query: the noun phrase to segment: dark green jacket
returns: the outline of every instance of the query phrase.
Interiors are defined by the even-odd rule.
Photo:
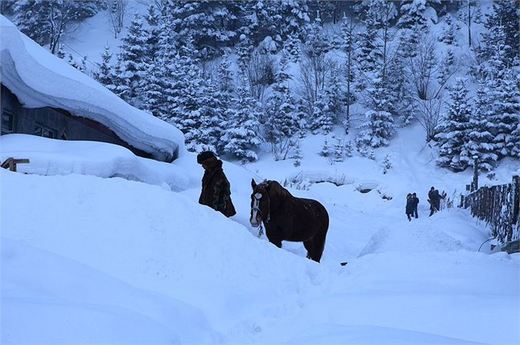
[[[216,159],[214,165],[206,169],[202,181],[202,189],[199,201],[200,204],[206,205],[224,214],[225,216],[230,217],[237,214],[231,199],[231,195],[230,184],[225,175],[222,168],[222,161]]]

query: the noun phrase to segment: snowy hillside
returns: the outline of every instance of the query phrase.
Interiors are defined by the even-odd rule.
[[[506,183],[520,171],[520,108],[517,12],[516,1],[477,1],[465,2],[414,0],[391,2],[380,0],[346,1],[153,1],[129,0],[86,0],[81,2],[5,0],[0,5],[3,14],[41,45],[71,65],[98,80],[106,89],[70,68],[58,68],[65,80],[84,79],[121,107],[102,105],[137,132],[146,131],[142,145],[160,148],[153,135],[177,140],[183,136],[164,121],[182,130],[187,148],[171,163],[138,157],[124,147],[102,142],[57,140],[22,134],[0,135],[0,163],[9,157],[29,158],[30,164],[19,164],[17,173],[0,168],[0,343],[5,344],[353,344],[479,344],[520,345],[520,253],[508,254],[490,246],[490,228],[457,206],[478,162],[480,185]],[[295,196],[318,200],[328,211],[330,222],[321,263],[308,260],[302,242],[285,242],[279,249],[250,225],[252,181],[277,180]],[[213,149],[222,160],[237,214],[229,218],[199,203],[203,170],[195,155],[203,149]],[[441,211],[429,216],[428,189],[433,186],[447,194]],[[405,211],[407,193],[418,193],[418,219],[408,220]],[[67,28],[57,38],[46,18],[51,13]],[[148,129],[126,117],[125,108],[152,123]],[[53,90],[83,98],[67,84],[55,84]],[[46,82],[18,65],[32,82]],[[125,12],[119,23],[113,15]]]

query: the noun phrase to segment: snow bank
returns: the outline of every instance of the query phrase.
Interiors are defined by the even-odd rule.
[[[266,241],[255,238],[247,229],[204,206],[199,205],[180,194],[167,191],[155,186],[118,179],[101,179],[96,177],[79,175],[53,176],[24,175],[0,169],[2,215],[0,222],[2,239],[19,240],[68,260],[73,260],[139,289],[150,291],[185,303],[203,311],[212,328],[233,333],[252,326],[255,313],[266,315],[278,315],[284,312],[281,306],[296,305],[298,293],[310,285],[319,284],[321,275],[318,264],[279,249]],[[25,324],[37,323],[30,312],[17,321]],[[11,280],[2,280],[2,284],[13,284]],[[30,275],[30,272],[21,271],[20,276]],[[73,302],[67,307],[78,308]],[[3,261],[6,267],[12,263]],[[23,327],[18,323],[12,327]],[[94,322],[97,316],[91,315]],[[37,278],[47,280],[45,276]]]
[[[51,335],[37,328],[42,317],[48,318],[50,327],[65,315],[73,315],[78,334],[78,342],[92,340],[82,322],[114,324],[112,334],[104,328],[96,334],[98,343],[130,342],[133,334],[136,342],[148,335],[151,343],[173,342],[200,343],[206,339],[225,344],[381,344],[467,344],[472,342],[506,344],[518,343],[520,335],[513,331],[518,323],[520,255],[476,253],[476,246],[486,235],[472,226],[462,210],[446,212],[408,224],[399,204],[381,199],[376,193],[360,194],[352,184],[338,187],[330,183],[319,183],[300,193],[323,200],[332,218],[323,262],[319,265],[305,259],[302,251],[279,249],[262,239],[257,239],[243,226],[196,202],[196,188],[175,194],[155,186],[118,179],[103,179],[83,175],[45,176],[18,174],[0,169],[1,237],[6,245],[2,251],[2,311],[9,319],[1,334],[16,334],[28,324],[33,325],[41,343],[56,343],[57,338],[70,340],[64,332]],[[240,217],[247,217],[249,201],[244,180],[248,176],[230,164],[227,170],[241,192],[234,199]],[[178,338],[176,323],[193,323],[185,338]],[[188,334],[200,324],[204,335],[200,340]],[[88,306],[99,306],[98,313],[88,309],[79,297],[84,295]],[[386,237],[374,235],[386,226]],[[344,267],[337,264],[343,258],[350,263]],[[118,331],[124,327],[131,329],[126,335]],[[141,321],[142,333],[134,328]],[[182,165],[194,164],[182,158]],[[366,255],[357,255],[365,247]],[[163,323],[175,315],[170,324]],[[56,287],[56,280],[65,282]]]
[[[29,246],[23,241],[16,241],[2,238],[1,247],[1,261],[2,331],[1,344],[75,344],[100,343],[183,344],[187,343],[200,344],[215,343],[219,337],[211,328],[200,310],[179,301],[133,287],[99,271],[71,259]]]
[[[116,177],[157,185],[176,191],[184,190],[190,186],[190,181],[185,169],[179,167],[176,161],[172,163],[161,162],[136,156],[129,150],[121,146],[107,143],[90,141],[64,141],[23,134],[0,135],[0,162],[10,157],[30,159],[30,164],[19,164],[17,171],[41,175],[65,175],[72,174],[91,175],[105,178]]]
[[[49,106],[64,109],[76,116],[85,117],[103,124],[115,132],[122,140],[139,149],[149,153],[158,160],[170,161],[184,152],[184,136],[178,129],[148,114],[129,105],[97,82],[56,57],[17,30],[15,26],[4,17],[0,15],[0,70],[2,77],[2,83],[15,94],[25,107],[34,108]]]

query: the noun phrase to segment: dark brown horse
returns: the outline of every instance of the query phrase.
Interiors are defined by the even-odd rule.
[[[300,198],[294,197],[276,181],[265,181],[258,184],[252,179],[251,212],[250,222],[253,227],[259,227],[263,221],[266,231],[266,235],[270,242],[281,248],[283,240],[298,242],[303,242],[307,252],[307,257],[315,261],[319,262],[323,253],[329,222],[328,214],[324,206],[316,200]]]

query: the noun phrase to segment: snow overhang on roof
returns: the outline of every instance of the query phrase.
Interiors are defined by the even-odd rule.
[[[83,117],[96,121],[108,127],[124,141],[136,148],[151,154],[155,159],[163,161],[171,161],[184,152],[184,136],[177,128],[151,115],[128,104],[96,81],[74,68],[55,56],[23,34],[6,18],[0,15],[0,74],[2,84],[15,94],[24,107],[30,108],[49,107],[60,108],[68,111],[74,116]]]

